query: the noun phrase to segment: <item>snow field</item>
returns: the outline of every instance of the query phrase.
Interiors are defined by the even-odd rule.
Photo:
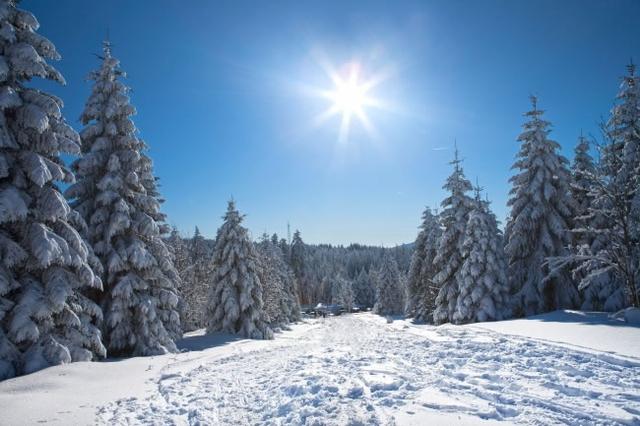
[[[293,331],[281,333],[274,342],[235,341],[221,347],[179,355],[176,362],[168,364],[153,381],[154,390],[147,396],[119,399],[100,408],[98,421],[105,424],[258,424],[273,425],[296,424],[316,425],[335,424],[417,424],[432,419],[450,424],[498,421],[504,424],[640,424],[640,359],[593,351],[584,351],[520,336],[503,334],[477,327],[416,326],[400,320],[388,325],[385,319],[369,314],[339,316],[295,326]]]

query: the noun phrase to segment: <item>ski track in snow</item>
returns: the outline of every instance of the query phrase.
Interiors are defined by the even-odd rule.
[[[98,409],[98,422],[108,424],[146,424],[207,425],[211,424],[320,425],[330,424],[371,425],[395,424],[394,413],[403,412],[419,420],[420,410],[446,414],[453,413],[519,424],[617,424],[640,425],[640,361],[602,353],[584,352],[532,339],[506,335],[471,327],[413,327],[398,323],[388,324],[381,318],[364,313],[320,320],[296,338],[280,333],[275,341],[253,348],[239,343],[232,353],[218,356],[196,351],[199,356],[169,365],[157,379],[154,393],[145,399],[130,398],[114,402]]]

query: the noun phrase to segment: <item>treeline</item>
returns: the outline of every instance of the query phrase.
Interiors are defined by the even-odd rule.
[[[275,234],[264,234],[254,243],[262,266],[273,270],[269,273],[281,276],[281,280],[294,290],[300,304],[309,305],[337,303],[348,309],[357,306],[364,309],[373,307],[376,299],[377,273],[382,265],[384,256],[387,252],[398,265],[400,280],[405,280],[413,252],[411,244],[388,248],[352,244],[348,246],[321,244],[308,244],[303,241],[300,231],[295,231],[291,243]],[[215,240],[204,239],[197,226],[192,238],[183,238],[175,227],[166,240],[174,256],[174,263],[181,278],[179,291],[182,299],[180,309],[184,331],[194,330],[206,326],[206,305],[214,271],[213,262]],[[264,297],[264,308],[272,316],[278,311],[275,307],[283,298]],[[274,285],[274,280],[262,279],[263,285],[269,287]],[[270,323],[277,328],[287,325],[286,321]]]
[[[534,96],[518,141],[521,145],[513,169],[509,202],[511,209],[503,235],[487,201],[482,199],[480,187],[472,195],[472,184],[465,178],[457,152],[452,164],[453,170],[444,187],[450,193],[442,203],[442,211],[435,215],[429,208],[424,212],[422,228],[417,238],[407,286],[407,313],[419,320],[438,324],[446,322],[461,323],[492,320],[536,314],[564,308],[580,308],[586,310],[614,311],[631,306],[639,307],[640,240],[640,80],[632,63],[627,69],[608,120],[602,124],[602,139],[600,143],[579,135],[572,164],[560,154],[560,145],[549,138],[551,123],[545,120]]]

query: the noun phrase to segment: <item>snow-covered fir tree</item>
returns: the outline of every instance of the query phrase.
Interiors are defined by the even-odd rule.
[[[605,144],[601,149],[601,161],[597,168],[597,177],[592,181],[591,204],[588,215],[589,227],[582,232],[592,239],[588,250],[582,250],[573,257],[580,265],[575,269],[583,275],[580,285],[584,289],[585,299],[584,308],[612,311],[628,306],[640,306],[640,162],[640,77],[636,75],[635,64],[629,64],[628,74],[622,79],[622,83],[609,119],[604,128]]]
[[[187,244],[176,227],[172,227],[170,234],[166,239],[166,241],[171,253],[174,266],[176,270],[181,276],[188,267],[189,265],[189,252]]]
[[[178,285],[177,291],[179,299],[178,309],[180,316],[180,323],[184,331],[190,331],[186,326],[188,320],[187,314],[189,310],[187,302],[183,295],[185,287],[184,275],[189,265],[189,256],[188,249],[183,237],[179,233],[178,229],[174,226],[166,240],[167,245],[172,256],[172,261],[180,279]]]
[[[59,60],[59,55],[51,42],[37,33],[39,23],[31,13],[17,8],[15,1],[2,0],[0,4],[0,166],[0,380],[42,369],[49,366],[76,361],[88,361],[106,354],[96,322],[102,319],[101,309],[85,295],[102,289],[99,262],[81,236],[86,226],[78,213],[72,210],[60,192],[56,182],[72,183],[74,174],[64,166],[60,154],[80,154],[80,139],[75,131],[67,125],[61,113],[62,101],[46,92],[28,87],[25,83],[37,77],[64,84],[64,79],[46,60]]]
[[[458,273],[462,263],[461,250],[469,213],[473,206],[473,201],[466,193],[472,189],[470,181],[465,177],[456,147],[454,160],[450,163],[454,166],[453,173],[449,176],[443,188],[451,194],[442,201],[441,205],[443,209],[440,215],[440,223],[442,227],[442,234],[439,240],[437,253],[433,261],[434,275],[432,280],[438,291],[432,316],[433,323],[441,324],[452,320],[456,305],[459,292]]]
[[[188,245],[188,266],[182,275],[183,279],[183,296],[188,309],[186,313],[187,322],[184,326],[185,330],[193,330],[206,327],[206,318],[205,313],[209,295],[209,284],[213,274],[211,254],[207,242],[200,232],[198,227],[196,226],[194,234]]]
[[[434,263],[442,230],[441,230],[437,215],[432,212],[430,208],[426,208],[422,216],[423,221],[420,227],[420,231],[415,242],[407,282],[407,303],[406,312],[408,316],[412,316],[418,321],[430,321],[432,315],[438,290],[433,280],[435,274]]]
[[[608,248],[599,252],[618,277],[619,283],[613,291],[617,294],[621,292],[623,297],[613,293],[608,301],[610,308],[621,308],[627,306],[640,307],[640,76],[636,75],[636,65],[631,63],[627,66],[628,74],[622,78],[622,83],[609,119],[606,125],[606,137],[612,150],[610,157],[603,155],[603,162],[611,158],[610,164],[605,165],[607,170],[603,185],[598,186],[595,191],[601,205],[610,204],[609,222],[608,231],[614,234]]]
[[[344,278],[343,274],[336,274],[331,281],[331,303],[334,304],[341,305],[345,310],[349,312],[352,310],[354,302],[354,294],[352,284],[352,282]]]
[[[579,302],[579,294],[567,268],[550,269],[547,264],[548,258],[567,255],[571,239],[570,231],[573,205],[569,185],[571,180],[567,160],[559,153],[560,144],[548,138],[550,123],[542,119],[543,111],[537,108],[537,99],[531,96],[532,110],[526,113],[527,120],[518,139],[522,143],[513,167],[518,172],[510,180],[512,187],[508,204],[511,209],[505,232],[505,250],[508,260],[508,276],[516,293],[514,301],[516,315],[531,315],[563,308],[575,308]]]
[[[309,283],[306,259],[307,261],[306,245],[301,237],[300,230],[295,230],[289,249],[289,262],[299,285],[300,299],[301,304],[310,304],[313,300],[312,289]]]
[[[298,300],[295,278],[289,266],[285,261],[280,248],[277,244],[277,238],[275,245],[265,234],[257,247],[260,260],[260,278],[263,289],[263,304],[265,313],[267,320],[272,327],[280,327],[300,319],[300,306]]]
[[[461,250],[463,262],[459,272],[459,294],[457,299],[456,308],[452,318],[453,323],[463,323],[504,319],[509,316],[509,287],[506,275],[506,264],[501,233],[497,226],[497,221],[489,209],[489,204],[480,199],[480,188],[476,188],[476,200],[470,213]]]
[[[376,282],[376,302],[372,311],[379,315],[399,315],[404,312],[405,304],[405,287],[400,274],[397,263],[393,257],[389,252],[385,252],[379,271],[375,274]]]
[[[375,285],[373,280],[365,268],[361,268],[360,271],[353,282],[354,302],[356,304],[361,308],[372,308],[375,302]]]
[[[593,181],[596,176],[596,171],[593,159],[589,152],[590,148],[589,141],[582,134],[578,139],[574,152],[574,158],[571,168],[571,183],[570,185],[572,197],[574,201],[574,227],[579,228],[588,227],[589,218],[588,217],[593,197]],[[577,245],[584,243],[589,244],[588,236],[583,234],[574,235],[574,244]]]
[[[593,232],[609,221],[594,210],[594,188],[596,179],[600,179],[599,172],[589,152],[590,145],[586,137],[580,135],[574,151],[574,158],[571,169],[572,178],[571,191],[575,204],[575,208],[573,236],[573,257],[588,259],[592,253],[599,252],[601,247],[606,246],[610,240],[605,234],[600,234]],[[587,285],[582,285],[584,279],[600,267],[594,262],[583,260],[574,263],[573,278],[582,290],[582,310],[604,310],[607,300],[611,294],[614,275],[610,273],[598,273],[598,278],[590,277]]]
[[[279,247],[279,238],[277,234],[278,233],[274,233],[270,238],[271,238],[271,243],[274,245]],[[284,257],[285,253],[283,252],[282,254],[284,259]]]
[[[273,333],[268,325],[263,308],[263,291],[259,276],[259,261],[257,253],[253,244],[249,238],[247,229],[241,225],[242,217],[236,209],[235,203],[232,199],[228,204],[228,208],[224,218],[224,222],[218,231],[213,254],[213,267],[214,271],[210,287],[210,295],[207,308],[207,329],[209,333],[219,331],[241,335],[245,337],[257,339],[273,339]]]
[[[88,238],[104,267],[104,293],[99,297],[105,316],[103,335],[110,353],[116,355],[153,355],[176,351],[174,340],[180,337],[181,333],[176,286],[179,278],[171,259],[171,255],[162,237],[166,229],[150,161],[144,153],[147,145],[137,137],[137,131],[131,119],[136,112],[129,100],[128,89],[120,80],[124,75],[119,66],[119,61],[112,56],[110,43],[104,42],[102,63],[99,69],[90,73],[89,78],[95,82],[81,117],[84,128],[81,133],[82,143],[82,155],[72,166],[78,178],[77,182],[68,189],[66,193],[88,224]]]
[[[593,234],[590,229],[595,221],[600,219],[591,216],[591,209],[593,202],[593,187],[597,174],[593,159],[589,152],[590,147],[588,139],[581,134],[574,150],[574,158],[571,167],[571,194],[574,201],[574,213],[572,235],[572,253],[579,255],[589,254],[593,240]],[[576,283],[580,283],[582,279],[588,272],[584,264],[579,263],[573,270],[573,278]],[[587,299],[591,299],[596,285],[583,294]],[[584,306],[588,306],[592,303],[585,301]]]
[[[284,258],[286,262],[290,264],[290,246],[285,238],[281,238],[277,244],[280,248],[282,252]],[[274,235],[277,237],[276,233]]]
[[[258,274],[262,288],[263,310],[265,315],[265,319],[272,328],[276,329],[287,324],[288,320],[286,313],[286,306],[284,305],[285,295],[284,286],[279,273],[275,265],[277,257],[272,250],[271,242],[264,240],[264,234],[262,240],[256,245],[259,262]],[[280,252],[279,248],[275,248]]]

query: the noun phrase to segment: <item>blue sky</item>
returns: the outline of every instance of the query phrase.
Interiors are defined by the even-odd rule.
[[[532,92],[554,126],[553,135],[569,158],[579,132],[598,134],[598,123],[611,107],[620,79],[631,56],[640,62],[640,2],[633,0],[601,1],[392,1],[254,2],[232,1],[23,0],[22,7],[33,12],[42,24],[39,32],[52,40],[64,58],[56,64],[67,80],[67,86],[40,84],[64,99],[66,119],[75,126],[90,89],[84,77],[98,65],[97,57],[108,26],[115,53],[128,75],[127,84],[133,88],[132,101],[139,111],[135,121],[149,147],[161,183],[169,222],[188,235],[197,224],[206,236],[214,236],[229,197],[233,196],[255,238],[264,231],[286,234],[287,220],[309,242],[383,244],[387,246],[414,240],[423,207],[437,205],[444,195],[441,187],[449,173],[454,138],[461,152],[467,176],[485,188],[501,221],[507,216],[508,176],[518,145],[516,141]],[[301,89],[311,86],[330,90],[333,85],[317,59],[324,56],[338,69],[357,60],[365,77],[386,70],[388,77],[370,92],[388,107],[366,109],[376,131],[373,135],[355,122],[346,141],[338,143],[339,115],[318,125],[315,119],[331,103]]]

